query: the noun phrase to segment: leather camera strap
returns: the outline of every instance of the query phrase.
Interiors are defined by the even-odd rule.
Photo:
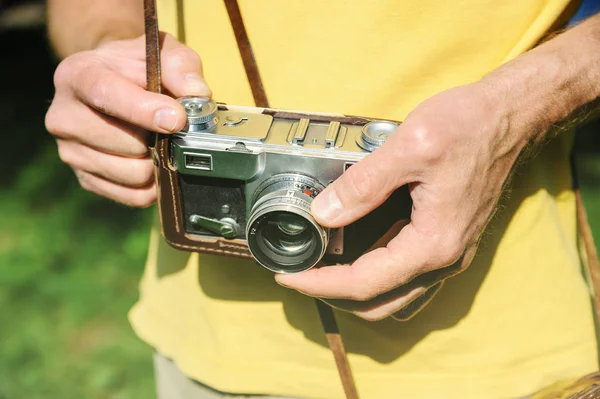
[[[242,18],[239,6],[236,0],[224,0],[249,82],[256,106],[268,108],[269,106],[265,91]],[[324,329],[329,346],[333,354],[347,399],[358,399],[358,395],[342,340],[333,310],[327,304],[315,299],[320,319]],[[146,41],[146,56],[147,90],[156,93],[161,93],[160,42],[155,0],[144,0],[144,9]],[[166,137],[157,136],[157,144]],[[157,168],[157,173],[164,173],[159,170],[162,168]]]
[[[600,262],[598,256],[598,252],[595,244],[594,239],[585,208],[581,197],[581,193],[579,187],[575,190],[577,205],[577,218],[581,236],[586,254],[588,267],[594,296],[594,302],[598,324],[600,326]]]
[[[600,261],[598,257],[598,253],[587,214],[582,197],[579,182],[577,176],[574,156],[572,156],[571,162],[573,182],[576,199],[576,204],[577,222],[580,236],[585,252],[591,287],[593,292],[594,305],[598,324],[600,326]]]
[[[224,0],[227,11],[234,33],[246,73],[248,81],[250,85],[254,100],[257,107],[269,108],[269,104],[263,84],[248,36],[237,0]]]
[[[158,93],[162,93],[161,82],[160,53],[160,42],[158,24],[156,11],[155,0],[144,0],[145,37],[146,53],[146,77],[147,91]],[[147,140],[147,144],[152,150],[153,159],[157,159],[154,149],[156,142],[156,133],[150,132]]]
[[[347,399],[359,399],[358,394],[347,357],[345,349],[333,310],[329,305],[316,298],[315,301],[319,315],[326,337],[329,346],[333,354],[336,364],[341,382]]]
[[[156,9],[155,0],[144,0],[145,37],[146,49],[146,73],[147,91],[158,93],[162,93],[161,82],[160,46],[159,30]]]

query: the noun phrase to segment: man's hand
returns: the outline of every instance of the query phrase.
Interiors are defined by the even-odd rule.
[[[412,221],[384,246],[366,253],[351,265],[331,266],[313,269],[297,275],[277,275],[276,279],[281,284],[311,296],[322,298],[332,305],[352,312],[368,320],[378,320],[391,315],[399,319],[407,319],[424,306],[439,289],[445,279],[465,269],[473,258],[480,235],[490,218],[514,163],[529,140],[530,132],[514,130],[509,116],[504,114],[494,95],[494,87],[482,82],[448,90],[429,99],[417,107],[382,147],[348,170],[313,200],[312,211],[318,222],[327,227],[342,227],[354,221],[381,205],[396,188],[408,184],[413,202]]]
[[[328,266],[293,275],[276,275],[278,283],[311,296],[321,298],[334,306],[350,311],[368,320],[376,320],[391,316],[401,320],[409,318],[422,308],[440,288],[444,280],[464,270],[472,260],[481,234],[491,216],[516,160],[527,145],[542,142],[551,126],[566,119],[585,105],[594,106],[600,98],[600,13],[491,72],[479,82],[445,91],[420,104],[380,149],[349,169],[314,200],[311,210],[319,223],[331,227],[344,226],[366,214],[384,202],[394,189],[408,183],[413,201],[412,221],[390,240],[381,239],[381,247],[366,253],[349,266]]]
[[[82,188],[130,206],[145,207],[151,205],[156,199],[156,191],[153,181],[153,165],[148,153],[146,130],[163,133],[173,133],[184,127],[186,120],[185,111],[176,100],[168,96],[145,91],[146,82],[144,37],[131,40],[115,41],[101,46],[94,50],[77,53],[63,60],[56,70],[54,80],[56,93],[46,117],[46,129],[56,137],[60,158],[73,168]],[[161,55],[163,90],[177,97],[189,95],[210,96],[210,91],[202,75],[201,60],[195,52],[178,42],[171,35],[165,35]]]

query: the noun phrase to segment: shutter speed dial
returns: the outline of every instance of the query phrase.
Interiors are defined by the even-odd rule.
[[[380,147],[387,139],[400,125],[396,123],[387,121],[372,121],[363,126],[361,131],[361,135],[356,138],[357,144],[364,150],[371,152]]]
[[[217,118],[216,115],[218,108],[217,104],[212,99],[205,97],[184,97],[177,100],[182,104],[186,112],[190,132],[191,131],[208,130],[215,126],[217,122]]]

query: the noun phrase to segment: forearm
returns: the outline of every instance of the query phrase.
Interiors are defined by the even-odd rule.
[[[143,34],[143,6],[141,0],[48,0],[48,27],[51,42],[58,56],[62,58],[79,51],[92,49],[104,42],[109,40],[133,38]]]
[[[485,77],[482,82],[489,84],[497,98],[499,108],[511,125],[511,131],[528,133],[522,138],[524,144],[542,140],[553,125],[564,121],[582,107],[596,102],[600,94],[600,13],[583,23],[561,34],[497,69]]]

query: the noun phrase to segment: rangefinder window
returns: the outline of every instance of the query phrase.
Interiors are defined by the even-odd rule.
[[[209,171],[213,170],[212,160],[212,156],[209,154],[184,153],[185,165],[186,168],[204,170]]]

